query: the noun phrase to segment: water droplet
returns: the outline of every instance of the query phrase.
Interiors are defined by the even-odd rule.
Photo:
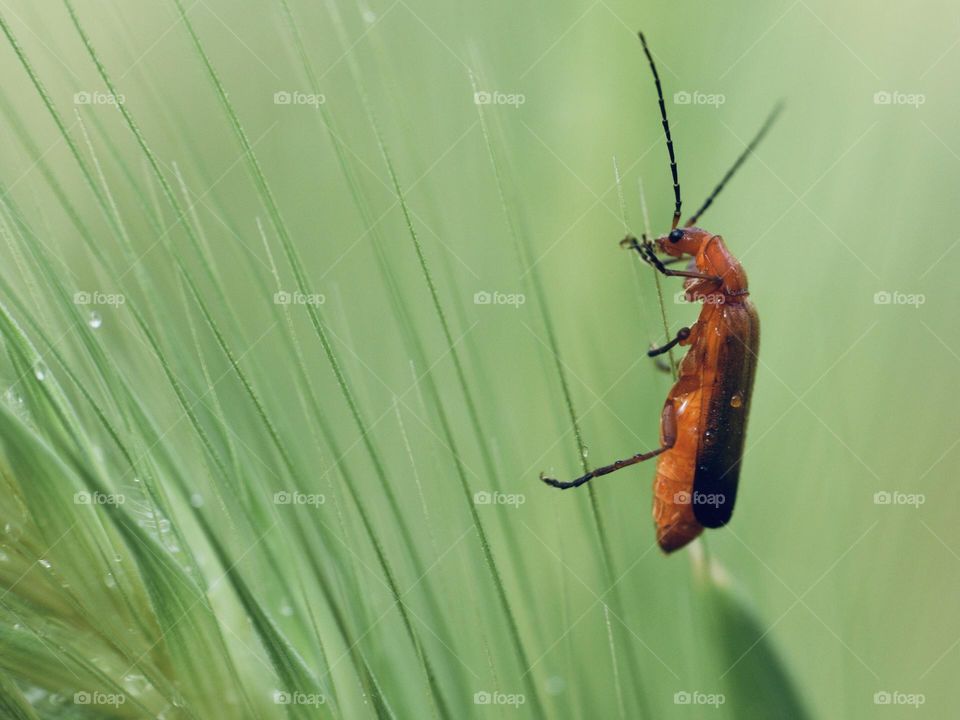
[[[132,694],[139,695],[146,691],[149,687],[150,683],[144,675],[136,673],[131,673],[123,677],[124,687]]]
[[[288,603],[284,603],[280,608],[280,612],[284,617],[289,617],[293,615],[293,609]]]
[[[376,22],[377,18],[376,14],[370,10],[364,11],[362,16],[364,21],[370,24]]]
[[[88,318],[88,325],[93,329],[97,329],[101,327],[102,323],[102,318],[100,314],[94,311],[90,311]]]
[[[49,560],[43,559],[41,559],[37,561],[40,565],[47,569],[51,569],[52,565]]]
[[[199,493],[193,493],[190,498],[191,505],[195,508],[201,508],[204,504],[204,500],[203,496]]]
[[[40,362],[34,364],[33,370],[35,378],[39,381],[43,381],[47,375],[47,370],[44,364]]]
[[[108,573],[104,578],[104,583],[107,587],[112,589],[117,587],[117,583],[112,573]]]
[[[735,393],[731,398],[730,403],[731,407],[738,408],[742,406],[743,402],[743,396],[739,393]]]

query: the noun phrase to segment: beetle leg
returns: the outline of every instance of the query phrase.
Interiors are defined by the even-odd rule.
[[[666,267],[666,264],[650,251],[646,259],[646,261],[662,274],[669,277],[680,277],[707,280],[718,283],[722,282],[723,278],[719,276],[686,270],[672,270]]]
[[[578,487],[592,479],[653,458],[672,448],[676,440],[676,414],[672,402],[668,401],[661,414],[661,434],[663,438],[663,445],[655,450],[645,453],[637,454],[631,457],[596,469],[572,481],[562,482],[545,476],[541,473],[540,479],[547,484],[558,489],[566,489]]]
[[[664,275],[671,277],[679,277],[709,280],[713,282],[723,282],[721,277],[688,270],[668,270],[667,265],[682,261],[684,258],[674,258],[664,261],[657,257],[653,244],[647,237],[643,236],[642,242],[631,236],[627,236],[621,243],[622,246],[634,249],[640,254],[642,259]]]
[[[643,244],[634,237],[629,235],[619,242],[622,248],[629,249],[633,249],[637,251],[646,263],[647,259],[644,249],[644,245],[651,245],[650,241],[644,235]],[[673,257],[660,263],[665,266],[681,263],[687,260],[683,257]]]
[[[648,357],[655,357],[667,352],[678,344],[689,338],[692,330],[688,327],[682,327],[677,333],[674,339],[659,347],[651,348],[647,353]]]

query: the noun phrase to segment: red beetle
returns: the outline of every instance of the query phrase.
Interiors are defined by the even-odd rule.
[[[648,352],[652,358],[678,345],[689,348],[661,412],[660,447],[599,468],[567,483],[540,476],[549,485],[562,489],[577,487],[594,478],[659,456],[654,487],[653,513],[659,546],[668,553],[687,545],[706,528],[723,527],[730,519],[734,508],[759,347],[759,317],[749,297],[746,273],[737,259],[730,253],[722,237],[693,226],[766,133],[780,111],[779,105],[697,212],[680,229],[681,199],[675,155],[659,75],[642,33],[640,39],[654,76],[674,184],[675,208],[670,232],[652,241],[644,235],[640,241],[630,235],[620,244],[636,250],[644,261],[666,276],[683,277],[686,300],[703,304],[698,319],[691,327],[681,328],[673,340]],[[690,259],[686,270],[674,270],[667,266]],[[660,259],[658,251],[668,257]]]

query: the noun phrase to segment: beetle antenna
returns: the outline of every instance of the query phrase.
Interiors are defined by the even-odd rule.
[[[638,33],[645,54],[649,62],[655,81],[663,127],[665,134],[670,163],[675,199],[675,209],[671,229],[676,229],[681,216],[681,196],[675,152],[669,126],[660,78],[655,63],[642,31]]]
[[[766,134],[783,109],[784,104],[781,100],[774,108],[768,116],[763,125],[702,205],[686,223],[686,227],[692,226],[711,205],[717,196],[756,147]]]

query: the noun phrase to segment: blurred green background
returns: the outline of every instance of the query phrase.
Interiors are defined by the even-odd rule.
[[[34,342],[70,402],[102,458],[88,460],[105,488],[132,496],[125,508],[169,556],[156,569],[131,571],[130,594],[143,593],[143,614],[160,614],[149,582],[181,559],[163,539],[171,524],[195,554],[225,649],[197,664],[224,670],[200,683],[196,669],[156,661],[170,685],[116,681],[142,707],[79,706],[73,693],[93,690],[66,667],[99,660],[109,627],[59,582],[43,592],[41,560],[67,552],[42,504],[3,502],[5,516],[36,531],[31,540],[7,527],[2,623],[50,624],[49,658],[4,663],[10,704],[41,717],[211,717],[366,717],[947,717],[956,709],[960,663],[960,530],[955,518],[959,412],[949,393],[960,364],[955,206],[960,186],[960,11],[955,3],[701,3],[555,2],[551,4],[182,0],[189,28],[174,1],[74,2],[77,18],[180,205],[173,206],[62,3],[7,0],[0,11],[88,169],[86,177],[9,41],[2,48],[3,305]],[[695,210],[780,98],[787,112],[702,221],[743,261],[762,323],[762,347],[736,515],[732,524],[668,559],[656,549],[650,516],[652,465],[639,466],[563,495],[540,485],[537,475],[581,473],[564,383],[593,466],[656,446],[660,406],[671,383],[643,355],[664,334],[652,271],[616,245],[626,230],[642,233],[641,178],[655,234],[668,230],[672,192],[653,83],[635,33],[643,28],[659,64],[677,151],[685,210]],[[61,445],[53,417],[31,406],[35,379],[9,360],[2,371],[12,418],[79,476],[84,460]],[[81,386],[99,403],[167,499],[144,500]],[[52,277],[68,292],[123,293],[125,304],[78,309],[98,316],[85,326],[51,289]],[[276,221],[281,216],[318,306],[276,304],[272,293],[299,291]],[[63,557],[66,586],[103,580],[102,556]],[[4,465],[11,486],[33,484],[34,467],[7,435]],[[318,317],[368,432],[357,425],[315,330]],[[286,687],[279,657],[296,657],[320,679],[318,688]],[[696,308],[674,301],[680,283],[662,282],[671,330],[694,320]],[[110,393],[113,373],[126,379],[153,429]],[[278,207],[274,215],[231,121],[241,124]],[[287,507],[271,498],[292,488],[325,496],[322,506]],[[323,694],[328,701],[308,707],[275,702],[275,690]],[[264,409],[261,415],[197,302],[198,296]],[[394,574],[411,631],[385,581],[383,558]],[[134,313],[165,348],[168,376]],[[170,376],[178,381],[197,419],[186,420]],[[223,84],[220,99],[190,29]],[[144,627],[143,648],[170,640]],[[83,335],[104,351],[98,362],[85,353]],[[310,389],[331,433],[318,430]],[[74,379],[38,338],[46,333]],[[481,528],[502,584],[489,571]],[[365,526],[348,484],[369,516]],[[424,681],[424,657],[438,680]],[[301,376],[291,337],[304,355]]]

